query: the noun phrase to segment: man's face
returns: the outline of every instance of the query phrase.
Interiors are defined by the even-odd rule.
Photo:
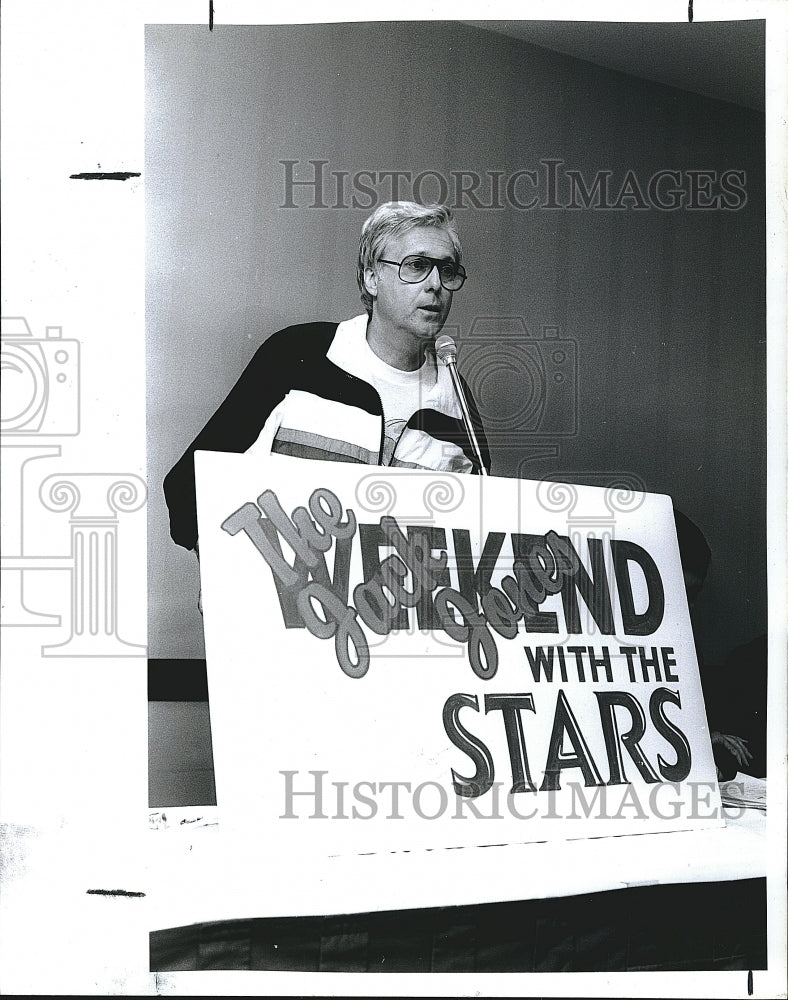
[[[378,261],[374,269],[368,268],[365,272],[366,288],[374,298],[373,317],[382,325],[409,338],[421,341],[432,340],[440,331],[448,317],[453,293],[442,286],[437,268],[433,269],[426,279],[416,285],[400,281],[398,267]],[[401,236],[389,239],[380,255],[384,260],[400,262],[407,256],[417,254],[447,261],[456,261],[456,256],[451,238],[446,230],[432,227],[421,227]]]

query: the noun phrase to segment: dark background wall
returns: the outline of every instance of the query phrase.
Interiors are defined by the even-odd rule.
[[[149,517],[149,640],[151,657],[202,657],[196,558],[170,542],[161,479],[227,393],[262,339],[292,322],[344,319],[361,311],[353,271],[360,227],[372,208],[311,208],[313,191],[297,188],[287,209],[283,160],[297,160],[295,177],[310,178],[310,160],[326,160],[325,203],[336,201],[330,171],[458,171],[541,170],[540,161],[555,158],[590,182],[596,171],[610,170],[613,193],[631,169],[644,187],[658,169],[745,171],[747,205],[734,211],[624,209],[612,211],[462,207],[456,212],[470,278],[455,300],[450,321],[468,341],[475,317],[520,317],[536,340],[547,325],[577,345],[576,366],[567,373],[578,395],[560,429],[575,431],[555,438],[520,411],[529,371],[497,379],[497,411],[509,420],[494,446],[494,473],[594,483],[630,477],[649,491],[665,493],[704,530],[713,551],[712,568],[694,618],[700,646],[711,663],[766,629],[765,538],[765,293],[764,114],[605,68],[475,26],[437,23],[241,27],[154,27],[147,34],[147,126]],[[435,178],[423,182],[423,201],[438,195]],[[375,204],[390,197],[390,183],[379,183]],[[516,192],[524,200],[533,191],[523,182]]]

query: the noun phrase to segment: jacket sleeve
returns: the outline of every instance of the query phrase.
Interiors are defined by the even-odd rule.
[[[275,334],[262,344],[224,401],[164,479],[163,488],[169,512],[171,536],[176,543],[188,549],[194,549],[198,538],[194,465],[194,451],[201,450],[242,453],[248,449],[257,438],[268,416],[283,398],[288,390],[285,359],[289,353],[287,346],[288,328]]]

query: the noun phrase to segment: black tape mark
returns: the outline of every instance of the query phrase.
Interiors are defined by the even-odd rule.
[[[136,172],[84,172],[70,175],[70,179],[87,180],[108,180],[125,181],[131,178],[140,177],[142,173]]]
[[[129,891],[121,889],[108,890],[104,889],[89,889],[85,892],[89,894],[107,896],[134,897],[145,897],[146,893],[137,891]]]
[[[214,9],[213,0],[209,0],[209,31],[213,31],[214,17]]]
[[[753,996],[753,970],[748,970],[747,988],[748,996]]]
[[[693,0],[688,0],[688,19],[689,23],[693,23]]]

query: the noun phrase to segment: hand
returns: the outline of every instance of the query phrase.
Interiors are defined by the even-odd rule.
[[[730,752],[740,766],[745,766],[750,763],[752,759],[752,755],[747,746],[747,741],[737,736],[729,735],[716,732],[712,732],[711,737],[712,745],[721,745]]]

